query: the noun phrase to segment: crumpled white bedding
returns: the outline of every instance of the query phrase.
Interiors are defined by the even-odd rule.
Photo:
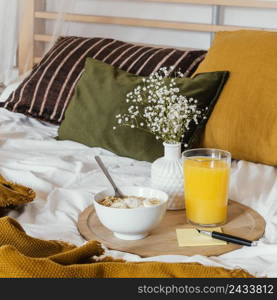
[[[100,155],[115,180],[118,184],[139,185],[149,185],[150,165],[151,164],[117,156],[112,153],[100,148],[92,148],[70,141],[56,141],[57,127],[44,124],[36,120],[0,108],[0,173],[8,179],[33,188],[37,194],[36,200],[26,206],[25,210],[19,215],[14,215],[29,235],[39,238],[64,240],[81,246],[85,241],[78,232],[76,225],[79,213],[92,203],[92,193],[96,193],[109,185],[94,161],[94,155]],[[242,268],[257,276],[277,277],[277,168],[241,161],[232,163],[232,171],[230,193],[230,198],[253,208],[259,212],[265,219],[267,223],[265,234],[258,247],[245,247],[217,257],[206,257],[198,255],[192,257],[173,255],[144,258],[131,254],[107,250],[107,254],[133,261],[148,261],[153,260],[167,262],[197,262],[207,265],[222,266],[226,268]]]

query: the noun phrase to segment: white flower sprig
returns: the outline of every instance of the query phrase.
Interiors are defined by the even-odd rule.
[[[184,95],[180,94],[180,89],[177,87],[176,78],[168,78],[174,67],[167,68],[163,67],[158,71],[150,75],[147,79],[143,77],[142,84],[138,85],[134,90],[127,94],[126,98],[126,102],[131,104],[129,105],[128,112],[116,115],[117,125],[122,126],[127,126],[131,128],[136,128],[144,130],[155,135],[156,139],[160,139],[167,143],[177,143],[181,141],[184,136],[186,130],[189,130],[189,125],[192,120],[197,124],[200,117],[204,117],[205,119],[204,113],[208,108],[205,110],[201,110],[197,109],[197,100],[192,98],[188,98]],[[177,72],[176,77],[183,78],[184,74],[180,72]],[[115,125],[112,129],[116,129]]]

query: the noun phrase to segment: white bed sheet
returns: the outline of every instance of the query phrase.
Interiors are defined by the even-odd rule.
[[[149,185],[150,165],[151,164],[117,156],[112,153],[100,148],[92,148],[70,141],[56,141],[57,127],[44,124],[36,120],[0,108],[0,173],[6,178],[33,188],[37,194],[36,200],[28,205],[21,215],[14,215],[29,235],[43,239],[55,239],[67,241],[79,245],[86,242],[80,235],[76,227],[78,216],[86,207],[92,204],[92,193],[96,193],[109,185],[94,161],[94,155],[100,155],[118,184],[139,185]],[[206,257],[198,255],[192,257],[172,255],[153,257],[143,259],[136,255],[107,250],[107,254],[133,261],[193,262],[198,262],[206,265],[221,266],[228,268],[242,268],[257,276],[277,277],[277,168],[242,161],[232,163],[232,171],[230,193],[230,198],[249,206],[258,211],[265,219],[267,223],[265,234],[258,247],[245,247],[217,257]]]

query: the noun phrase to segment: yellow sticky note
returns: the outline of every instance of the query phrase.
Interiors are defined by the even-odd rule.
[[[212,237],[205,235],[201,234],[194,228],[184,228],[182,229],[176,229],[177,238],[179,247],[190,246],[199,246],[220,245],[225,245],[228,243],[227,242],[212,238]],[[213,231],[222,232],[221,227],[216,227],[218,228],[206,228],[202,230],[210,231]]]

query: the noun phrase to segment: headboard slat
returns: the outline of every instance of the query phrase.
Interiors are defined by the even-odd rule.
[[[20,31],[18,53],[18,63],[19,73],[22,74],[32,68],[34,62],[33,62],[35,55],[42,55],[42,47],[36,47],[37,54],[35,51],[34,43],[35,41],[34,39],[35,31],[43,32],[45,30],[44,25],[44,20],[36,20],[34,16],[37,10],[45,10],[46,5],[45,0],[27,0],[23,1],[20,1],[20,6],[22,13],[22,18],[20,24]]]
[[[23,17],[19,44],[18,59],[20,74],[29,69],[36,63],[40,61],[42,53],[38,46],[42,49],[43,44],[53,40],[52,36],[45,34],[44,25],[46,20],[55,20],[59,18],[60,14],[53,12],[45,11],[45,0],[23,0]],[[159,20],[118,17],[67,13],[63,15],[64,20],[70,22],[79,22],[105,24],[109,24],[123,26],[144,27],[153,28],[188,31],[208,32],[212,33],[223,30],[228,31],[243,29],[249,29],[256,30],[262,28],[236,26],[230,25],[195,23],[178,22]],[[230,6],[254,8],[273,9],[277,9],[277,1],[247,0],[142,0],[146,2],[168,3],[168,5],[173,3],[198,5],[209,5]],[[277,31],[273,29],[266,29],[272,31]],[[27,61],[26,57],[31,57]]]
[[[90,15],[72,14],[64,14],[63,18],[65,21],[74,22],[96,23],[103,24],[107,24],[127,26],[142,27],[178,30],[194,31],[205,32],[215,32],[225,30],[252,29],[254,30],[259,28],[228,25],[216,25],[201,23],[196,23],[178,22],[157,20],[134,18],[119,17],[101,16]],[[54,12],[42,12],[40,11],[35,13],[35,18],[52,20],[58,18],[58,14]],[[273,31],[273,29],[267,29]],[[43,40],[42,36],[40,40]]]

